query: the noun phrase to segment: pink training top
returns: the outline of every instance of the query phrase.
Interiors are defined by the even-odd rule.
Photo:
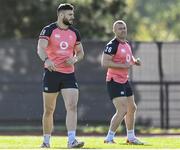
[[[74,53],[74,46],[80,43],[80,35],[78,31],[74,28],[71,26],[67,29],[66,30],[62,29],[59,28],[56,23],[53,23],[49,25],[45,27],[44,27],[40,34],[39,38],[47,39],[48,41],[48,45],[46,49],[45,50],[48,57],[48,59],[49,59],[54,62],[57,68],[57,71],[63,73],[73,73],[74,71],[74,65],[69,66],[65,65],[65,62],[68,58],[73,57]],[[45,68],[47,67],[45,66],[44,66]]]
[[[135,60],[132,54],[131,48],[129,44],[126,42],[120,42],[116,39],[112,39],[106,46],[104,50],[104,53],[110,55],[112,55],[112,58],[114,62],[119,62],[123,64],[128,64],[126,63],[133,64],[135,63]],[[120,83],[122,84],[127,82],[128,78],[128,69],[118,68],[108,68],[106,79],[106,81],[110,81],[112,79],[116,82]]]

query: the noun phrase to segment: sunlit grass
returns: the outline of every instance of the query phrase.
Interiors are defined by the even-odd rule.
[[[85,124],[87,125],[78,125],[77,128],[77,132],[82,135],[91,134],[97,134],[104,135],[108,132],[109,128],[109,124],[105,125],[91,125]],[[136,133],[141,134],[146,134],[144,135],[151,134],[180,134],[180,128],[176,128],[166,129],[157,128],[142,126],[136,126]],[[24,126],[26,125],[21,126],[17,125],[18,126],[0,126],[0,132],[17,132],[17,133],[19,132],[24,133],[22,132],[27,132],[32,133],[30,132],[42,133],[42,126]],[[67,131],[65,126],[63,125],[56,125],[54,128],[54,133],[60,133],[58,132],[65,133],[62,135],[65,135]],[[124,126],[120,126],[117,131],[117,133],[123,135],[121,134],[126,135],[126,129]]]
[[[140,139],[147,143],[144,145],[138,145],[140,146],[134,145],[127,145],[125,142],[126,138],[124,137],[117,137],[115,138],[116,144],[105,144],[103,143],[104,137],[98,137],[94,136],[84,137],[85,136],[77,138],[85,142],[85,144],[84,148],[87,149],[165,149],[171,149],[180,148],[180,137],[175,136],[171,136],[151,137],[140,137]],[[42,137],[40,136],[0,136],[0,149],[39,149],[40,146],[42,141]],[[61,136],[53,136],[51,140],[51,148],[54,149],[66,149],[67,147],[67,137]]]

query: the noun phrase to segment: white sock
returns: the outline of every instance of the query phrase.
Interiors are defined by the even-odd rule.
[[[135,135],[134,129],[130,130],[127,130],[127,137],[129,141],[130,139],[130,141],[136,138]]]
[[[44,134],[44,138],[43,143],[49,144],[50,143],[50,139],[51,135],[49,134]]]
[[[68,131],[68,143],[72,144],[74,142],[75,138],[75,133],[76,135],[75,131]]]
[[[110,130],[109,130],[107,135],[105,139],[106,141],[110,141],[113,140],[114,136],[115,136],[115,132],[114,132]]]

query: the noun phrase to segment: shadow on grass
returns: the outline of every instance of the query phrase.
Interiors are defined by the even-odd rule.
[[[153,145],[148,143],[144,143],[143,145],[129,144],[125,143],[117,143],[121,145],[134,146],[143,146],[141,147],[146,146],[153,146]]]

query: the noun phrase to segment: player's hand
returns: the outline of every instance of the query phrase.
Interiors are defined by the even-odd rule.
[[[140,58],[137,58],[135,61],[135,65],[140,66],[141,65],[141,61]]]
[[[45,62],[45,64],[48,70],[52,72],[52,71],[56,71],[57,69],[55,65],[51,60],[47,59]]]
[[[65,62],[67,66],[68,65],[69,67],[69,65],[73,65],[78,61],[76,57],[70,57],[72,58],[68,58]]]

